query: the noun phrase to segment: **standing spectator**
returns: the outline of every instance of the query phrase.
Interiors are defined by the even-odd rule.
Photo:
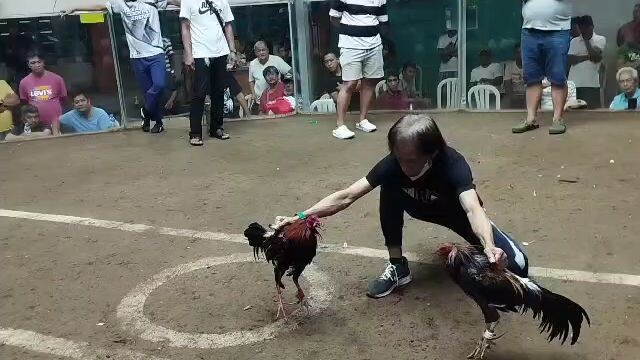
[[[52,124],[58,121],[62,113],[63,104],[67,96],[67,90],[64,80],[58,75],[45,69],[45,63],[43,58],[36,52],[30,52],[27,56],[27,63],[32,73],[21,80],[19,87],[19,92],[21,100],[37,107],[39,114],[39,122],[44,126],[48,128],[52,128]],[[58,135],[55,131],[53,135]]]
[[[144,96],[144,106],[140,108],[143,121],[143,132],[160,133],[164,131],[163,120],[163,99],[166,82],[165,68],[166,64],[158,10],[166,9],[168,4],[179,6],[181,0],[110,0],[104,5],[98,5],[75,9],[71,11],[101,11],[106,10],[114,14],[120,14],[126,37],[134,72],[139,86]],[[154,127],[150,129],[150,121],[154,121]]]
[[[330,15],[332,24],[339,26],[339,35],[340,61],[342,68],[342,76],[343,84],[340,88],[337,105],[338,109],[337,127],[333,132],[333,136],[339,139],[350,139],[356,135],[343,123],[353,94],[360,81],[360,118],[355,127],[364,132],[373,132],[378,128],[367,119],[369,108],[374,98],[375,87],[378,80],[384,77],[383,48],[381,32],[387,33],[388,18],[386,0],[338,0],[331,3]]]
[[[13,90],[5,80],[0,80],[0,141],[4,141],[5,137],[9,134],[12,128],[13,123],[13,119],[12,110],[20,104],[20,100]]]
[[[632,12],[633,16],[633,20],[627,23],[620,27],[617,34],[617,45],[621,47],[626,44],[631,44],[640,45],[640,2],[635,4]]]
[[[480,65],[472,70],[470,78],[471,86],[480,85],[491,85],[500,90],[502,86],[504,74],[504,69],[502,65],[492,61],[492,55],[490,51],[486,49],[482,49],[479,54],[479,59]]]
[[[185,49],[185,66],[195,72],[194,89],[194,95],[191,103],[190,120],[190,144],[194,146],[202,146],[202,119],[206,94],[209,92],[211,102],[209,136],[223,140],[227,140],[230,136],[223,130],[224,96],[224,90],[228,83],[227,65],[234,67],[237,58],[232,23],[234,17],[229,4],[227,0],[182,0],[180,13],[182,38]]]
[[[523,17],[522,42],[523,71],[525,82],[527,86],[527,117],[523,122],[512,129],[512,133],[522,133],[539,128],[536,118],[542,95],[542,81],[546,76],[551,83],[554,108],[553,123],[549,128],[549,134],[562,134],[566,132],[566,126],[563,120],[564,109],[567,98],[567,62],[570,37],[571,7],[567,1],[557,0],[525,0],[522,12]]]
[[[63,130],[68,130],[73,133],[94,132],[103,131],[120,126],[102,109],[92,106],[90,98],[85,93],[78,93],[73,98],[73,103],[74,109],[66,113],[60,117],[60,122],[53,126],[64,126]],[[55,132],[60,133],[59,127]]]
[[[576,86],[578,98],[586,101],[589,109],[601,108],[600,93],[602,62],[603,52],[606,45],[606,37],[594,33],[594,25],[591,16],[586,15],[579,18],[578,23],[581,34],[581,36],[571,39],[568,58],[570,66],[570,70],[568,79],[574,82]]]
[[[437,48],[440,59],[440,66],[439,70],[440,76],[440,80],[457,77],[458,65],[458,34],[456,29],[448,27],[447,32],[439,37]]]
[[[640,98],[640,89],[638,89],[638,71],[634,68],[628,67],[618,70],[616,77],[622,93],[616,96],[613,100],[610,106],[610,109],[615,111],[628,110],[636,110],[640,109],[638,102]]]
[[[252,96],[256,103],[259,104],[263,92],[268,86],[264,76],[263,75],[264,69],[270,66],[276,67],[281,74],[286,74],[292,72],[292,67],[288,64],[280,57],[269,53],[269,49],[265,41],[257,41],[254,46],[254,51],[256,58],[251,61],[249,65],[249,80],[253,92]]]
[[[519,43],[515,47],[515,60],[507,62],[505,66],[504,81],[504,88],[506,96],[506,100],[509,107],[514,108],[525,108],[525,100],[526,86],[523,78],[521,46]]]

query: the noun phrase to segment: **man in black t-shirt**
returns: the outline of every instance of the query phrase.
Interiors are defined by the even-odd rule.
[[[330,96],[337,105],[337,100],[340,89],[343,85],[342,74],[342,67],[339,60],[335,54],[330,52],[323,57],[323,63],[328,72],[324,77],[322,92]],[[357,96],[353,96],[348,111],[358,111],[360,108],[360,104],[359,95]],[[360,86],[359,83],[356,87],[356,93],[359,93]]]
[[[528,276],[528,259],[519,245],[490,221],[476,192],[470,167],[462,155],[447,145],[435,121],[427,115],[405,115],[389,130],[388,139],[390,154],[384,158],[364,177],[345,189],[328,196],[309,209],[292,217],[277,217],[273,227],[278,228],[301,218],[313,215],[320,217],[331,216],[345,209],[358,199],[380,185],[380,218],[382,231],[390,258],[382,275],[370,283],[367,295],[376,298],[385,297],[397,287],[408,284],[412,280],[407,260],[402,254],[402,236],[405,212],[417,219],[447,227],[462,237],[471,244],[481,246],[491,262],[506,268],[520,276]]]

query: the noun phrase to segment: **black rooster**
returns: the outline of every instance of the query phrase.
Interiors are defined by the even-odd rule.
[[[530,310],[534,318],[541,321],[539,328],[541,333],[547,332],[549,343],[557,338],[564,344],[568,337],[571,327],[572,333],[570,344],[575,344],[580,334],[583,318],[590,326],[590,320],[584,308],[566,297],[549,291],[528,278],[522,278],[507,270],[497,270],[490,264],[486,255],[475,247],[452,244],[442,244],[436,252],[443,261],[449,274],[462,290],[476,302],[484,314],[486,326],[483,336],[474,350],[467,358],[472,359],[483,358],[486,350],[500,337],[494,333],[500,316],[498,311],[507,312],[519,312],[523,314]]]
[[[303,220],[299,220],[275,231],[270,232],[258,223],[252,223],[243,233],[254,250],[254,255],[257,259],[262,251],[266,260],[273,264],[278,301],[278,308],[276,318],[277,320],[282,312],[284,318],[288,319],[282,301],[281,290],[285,288],[282,282],[283,275],[292,276],[297,289],[296,296],[299,304],[308,310],[309,305],[298,280],[307,265],[311,263],[316,254],[317,243],[320,236],[319,232],[320,220],[316,217],[312,216]]]

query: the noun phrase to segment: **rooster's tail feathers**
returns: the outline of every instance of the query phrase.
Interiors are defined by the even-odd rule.
[[[533,312],[534,318],[541,321],[539,328],[541,333],[548,332],[547,340],[550,342],[557,338],[563,345],[568,338],[570,330],[572,334],[570,344],[572,345],[576,343],[580,335],[582,323],[585,319],[590,327],[590,319],[587,313],[583,307],[571,300],[561,295],[552,292],[538,286],[541,291],[539,294],[527,293],[527,304],[523,308],[523,314],[529,307]],[[537,286],[533,281],[531,283]]]

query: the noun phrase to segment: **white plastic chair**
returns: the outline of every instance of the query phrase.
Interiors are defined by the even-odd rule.
[[[333,100],[331,99],[321,99],[314,101],[311,105],[311,111],[313,112],[326,113],[336,113],[336,106]]]
[[[460,87],[458,78],[449,78],[443,80],[438,84],[437,91],[437,105],[438,109],[443,109],[442,102],[442,96],[443,86],[446,93],[446,109],[459,109],[459,89]]]
[[[376,98],[380,96],[386,90],[385,85],[386,87],[386,80],[382,80],[376,85],[374,95],[375,93]]]
[[[500,111],[501,107],[501,99],[499,90],[495,86],[489,85],[477,85],[469,89],[468,96],[468,103],[470,109],[484,110],[491,110],[491,95],[494,95],[496,99],[495,104],[495,109]],[[476,105],[474,107],[474,101]]]

